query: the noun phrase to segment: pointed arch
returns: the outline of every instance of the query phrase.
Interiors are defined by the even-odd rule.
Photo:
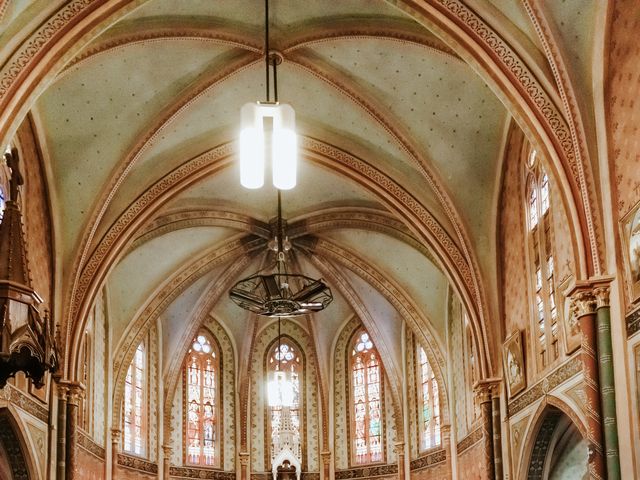
[[[36,466],[34,460],[30,454],[31,450],[28,445],[27,441],[22,434],[22,430],[18,419],[17,414],[12,406],[0,408],[0,444],[8,456],[12,480],[30,480],[35,478]]]

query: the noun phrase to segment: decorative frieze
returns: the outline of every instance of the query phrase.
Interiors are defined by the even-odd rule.
[[[228,472],[206,468],[190,467],[183,467],[171,466],[169,470],[170,477],[190,479],[192,478],[210,480],[236,480],[236,472]]]
[[[410,471],[412,472],[424,469],[436,464],[446,461],[447,457],[445,449],[440,449],[435,451],[429,452],[410,462]]]
[[[0,400],[4,400],[16,406],[40,420],[44,422],[48,422],[48,409],[34,400],[17,388],[10,384],[8,384],[2,389],[0,389]]]
[[[529,389],[508,404],[508,412],[509,416],[513,416],[522,410],[535,402],[544,396],[547,392],[552,390],[583,370],[579,356],[574,356],[558,368],[552,372],[546,377],[538,382]]]
[[[482,428],[478,428],[470,433],[459,442],[457,444],[457,451],[459,455],[470,447],[478,442],[482,439]]]
[[[640,306],[626,316],[626,324],[627,338],[629,338],[635,334],[640,330]]]
[[[83,432],[79,431],[78,439],[78,443],[83,449],[97,457],[102,460],[106,459],[105,451],[104,447],[99,445],[91,438]]]
[[[148,473],[157,474],[158,470],[157,464],[141,458],[120,453],[117,455],[118,465],[128,468],[137,470]]]
[[[365,478],[394,475],[398,473],[398,464],[389,464],[387,465],[380,465],[357,468],[342,470],[337,470],[335,473],[335,479],[338,480],[354,479],[359,478]]]
[[[578,318],[587,315],[596,313],[597,301],[593,291],[589,290],[584,290],[582,291],[578,291],[572,295],[570,308],[572,313]]]

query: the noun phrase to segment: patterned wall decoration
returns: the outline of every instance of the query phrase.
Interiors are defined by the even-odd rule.
[[[303,328],[295,322],[290,320],[284,320],[281,325],[281,333],[290,337],[300,345],[304,358],[304,397],[306,405],[306,409],[303,413],[304,422],[302,434],[303,454],[303,470],[311,472],[319,472],[319,418],[317,362],[313,356],[314,349],[311,338]],[[277,322],[273,322],[259,333],[255,342],[251,357],[250,373],[251,389],[250,397],[251,419],[250,427],[251,437],[251,471],[258,473],[270,470],[270,465],[266,465],[265,453],[268,449],[266,442],[266,420],[265,415],[266,395],[266,378],[264,370],[264,361],[268,346],[277,338],[278,327]]]
[[[189,467],[181,467],[171,466],[170,469],[169,474],[171,478],[180,479],[192,479],[217,480],[236,480],[236,472],[227,472],[205,468]]]
[[[411,332],[407,332],[405,345],[406,353],[406,372],[407,378],[406,385],[409,427],[408,435],[409,437],[409,443],[410,459],[416,459],[419,454],[419,428],[417,420],[418,416],[418,389],[413,386],[417,386],[416,371],[416,359],[415,337]]]
[[[23,422],[26,428],[25,431],[30,447],[30,453],[33,457],[35,466],[41,479],[46,477],[47,457],[47,425],[30,417],[22,416]]]
[[[219,438],[223,442],[221,446],[222,462],[223,469],[228,472],[235,470],[235,439],[236,435],[235,426],[235,357],[231,340],[222,325],[209,315],[203,325],[213,336],[218,344],[221,357],[220,362],[222,373],[221,379],[222,383],[221,416],[223,429]],[[170,441],[172,450],[170,463],[174,466],[184,466],[184,439],[183,430],[184,418],[183,399],[184,395],[183,386],[183,374],[181,374],[178,386],[175,390],[171,411],[171,426]],[[175,471],[181,471],[180,475],[187,476],[187,472],[214,471],[209,469],[201,469],[189,466]],[[187,477],[190,478],[211,478],[209,477]],[[220,473],[217,469],[215,472]]]
[[[468,433],[470,424],[472,419],[468,418],[468,410],[466,405],[466,401],[460,401],[468,395],[466,387],[464,359],[462,355],[451,355],[452,392],[451,399],[459,399],[452,404],[455,411],[455,426],[458,437],[462,437]],[[463,345],[462,306],[457,298],[450,289],[448,294],[449,298],[448,313],[448,323],[449,341],[450,345]]]
[[[527,417],[515,422],[510,426],[511,454],[511,459],[516,472],[519,467],[519,463],[522,456],[521,450],[527,427],[529,425],[530,417]]]
[[[118,453],[117,460],[118,465],[126,468],[154,474],[158,472],[158,467],[156,463],[148,461],[139,457],[120,453]]]
[[[158,459],[158,439],[159,423],[162,420],[158,414],[158,385],[160,385],[160,381],[158,369],[158,330],[155,324],[150,329],[148,339],[149,348],[148,355],[148,386],[147,390],[148,394],[148,440],[146,452],[146,458],[153,459]]]
[[[436,464],[446,461],[447,457],[446,450],[440,449],[427,454],[422,456],[410,462],[410,468],[411,472],[420,470],[431,467]]]
[[[10,403],[45,423],[48,423],[48,409],[34,400],[17,388],[10,384],[8,384],[2,389],[0,389],[0,399]]]
[[[107,412],[105,406],[105,391],[106,387],[105,383],[106,379],[104,373],[107,369],[106,356],[106,335],[105,328],[107,324],[106,318],[105,301],[105,294],[103,289],[96,298],[94,310],[94,340],[93,344],[94,358],[94,362],[93,366],[96,373],[92,376],[93,386],[93,411],[97,413],[93,416],[93,440],[103,447],[105,444],[105,424]]]
[[[78,437],[78,442],[79,446],[100,459],[104,460],[106,455],[104,447],[98,444],[89,436],[80,431]]]
[[[626,327],[627,337],[629,338],[635,334],[640,330],[640,306],[626,316]]]

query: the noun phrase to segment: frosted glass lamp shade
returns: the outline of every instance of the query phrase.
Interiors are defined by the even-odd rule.
[[[253,189],[262,187],[264,183],[265,149],[264,118],[268,117],[272,118],[273,131],[272,142],[272,173],[273,185],[280,190],[287,190],[295,187],[297,174],[297,137],[295,131],[295,113],[291,105],[275,103],[273,104],[249,103],[241,108],[240,157],[240,171],[241,183],[244,187]]]

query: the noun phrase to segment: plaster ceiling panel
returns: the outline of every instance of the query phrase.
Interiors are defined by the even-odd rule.
[[[472,233],[478,248],[486,248],[491,235],[489,218],[492,214],[492,205],[498,178],[498,159],[507,111],[485,83],[463,62],[416,45],[374,39],[366,41],[344,41],[326,42],[312,49],[326,61],[336,66],[377,99],[378,104],[392,112],[396,119],[400,119],[411,136],[435,167]]]
[[[551,13],[552,19],[556,25],[555,32],[557,32],[560,38],[556,40],[560,43],[560,48],[568,68],[571,68],[571,80],[579,86],[581,99],[591,104],[592,86],[592,67],[595,21],[598,8],[598,0],[563,0],[545,3],[546,9]]]
[[[414,302],[417,307],[428,317],[441,339],[445,339],[446,299],[448,281],[444,275],[429,259],[413,248],[394,238],[381,234],[352,229],[332,230],[327,236],[356,253],[386,277],[399,284]]]
[[[299,167],[298,184],[292,191],[282,191],[283,218],[293,218],[325,208],[347,205],[380,208],[375,197],[362,187],[347,179],[339,176],[324,168],[305,162]],[[277,215],[277,196],[276,189],[268,185],[260,189],[253,190],[240,188],[238,168],[235,164],[207,180],[199,183],[181,193],[167,205],[167,208],[182,208],[192,205],[204,206],[211,205],[245,213],[262,221],[267,221]]]
[[[204,42],[182,40],[133,44],[96,57],[72,67],[48,89],[38,101],[37,107],[47,138],[47,145],[52,163],[52,175],[60,208],[60,223],[66,255],[70,255],[75,245],[76,236],[96,198],[96,193],[101,191],[117,163],[135,142],[143,126],[151,122],[177,92],[196,77],[203,67],[211,63],[227,49]]]
[[[17,19],[20,14],[30,6],[36,3],[36,0],[11,0],[0,3],[0,32],[4,32],[13,21]],[[2,38],[2,34],[0,34],[0,38]]]
[[[542,51],[541,45],[538,36],[532,23],[523,5],[521,0],[489,0],[495,7],[497,12],[507,17],[529,40],[532,43],[541,51]]]
[[[264,0],[245,1],[248,8],[239,8],[237,0],[194,0],[177,2],[173,0],[152,0],[140,7],[127,17],[127,20],[163,15],[220,17],[233,22],[249,24],[262,27],[264,22]],[[270,2],[270,9],[272,13],[272,23],[276,26],[288,25],[306,21],[310,19],[329,16],[376,15],[401,16],[400,12],[382,0],[342,0],[328,4],[325,0],[306,0],[302,9],[300,2],[296,0],[279,0]]]
[[[178,352],[178,343],[184,334],[189,326],[189,320],[197,304],[206,293],[207,287],[218,277],[225,267],[220,267],[198,279],[176,298],[161,315],[163,342],[163,356],[164,360],[163,364],[167,369],[171,363],[170,359],[178,355],[183,357],[186,352]]]
[[[369,329],[369,333],[371,334],[376,345],[380,350],[380,340],[384,343],[387,352],[391,357],[392,363],[398,373],[401,372],[402,359],[401,354],[402,319],[400,315],[390,303],[376,290],[369,284],[352,272],[344,270],[344,275],[348,282],[360,299],[364,303],[372,318],[379,335],[379,337]],[[385,365],[389,358],[384,358]]]
[[[326,376],[330,367],[330,359],[332,355],[332,345],[344,322],[353,315],[353,310],[338,288],[310,263],[306,257],[302,255],[297,255],[301,272],[313,278],[323,278],[331,289],[333,297],[332,303],[328,305],[326,309],[310,316],[310,320],[313,324],[313,330],[317,338],[316,347],[320,365]]]
[[[204,227],[183,229],[168,233],[150,240],[126,255],[118,264],[108,278],[110,297],[110,308],[114,331],[114,336],[116,340],[141,306],[147,302],[154,291],[180,268],[201,255],[204,251],[232,234],[234,230],[226,228]]]

